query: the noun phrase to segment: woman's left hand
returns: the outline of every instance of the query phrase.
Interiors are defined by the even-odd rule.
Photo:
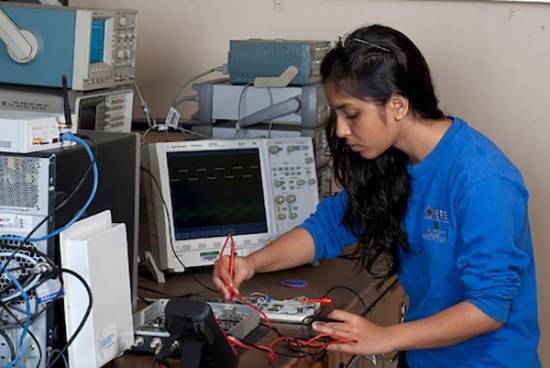
[[[370,355],[387,353],[393,351],[393,340],[388,328],[379,326],[358,315],[341,310],[334,310],[327,317],[340,322],[315,322],[313,325],[313,330],[320,334],[328,334],[356,341],[347,343],[329,345],[327,349],[346,353],[366,355]]]

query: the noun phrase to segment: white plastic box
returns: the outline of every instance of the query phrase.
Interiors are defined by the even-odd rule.
[[[2,133],[0,136],[0,152],[26,153],[51,149],[74,144],[73,142],[62,142],[60,138],[62,132],[68,130],[65,126],[65,117],[61,114],[50,114],[22,111],[4,110],[0,112],[0,129]],[[71,131],[76,133],[76,124],[73,124]]]

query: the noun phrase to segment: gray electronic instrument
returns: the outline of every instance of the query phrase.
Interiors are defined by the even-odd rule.
[[[143,163],[158,181],[158,186],[145,180],[151,239],[150,243],[153,257],[162,270],[181,272],[183,267],[176,257],[174,251],[187,267],[211,265],[219,256],[220,250],[227,234],[232,234],[236,245],[236,253],[242,256],[247,255],[263,247],[271,240],[299,225],[314,211],[319,199],[317,176],[311,139],[307,137],[291,138],[207,140],[150,144],[143,148]]]
[[[328,118],[330,110],[325,97],[322,85],[318,83],[302,86],[294,86],[279,88],[257,87],[242,85],[231,85],[228,80],[222,79],[197,84],[193,86],[198,93],[199,109],[193,117],[201,123],[213,123],[227,121],[237,121],[266,108],[276,105],[280,109],[273,115],[260,117],[265,119],[269,118],[274,124],[287,124],[299,126],[304,129],[314,129],[324,124]],[[260,118],[257,122],[263,121]]]
[[[162,347],[169,341],[169,333],[165,326],[165,317],[164,308],[170,299],[160,299],[136,313],[133,318],[135,335],[135,341],[133,350],[143,352],[154,352]],[[249,306],[240,304],[231,304],[225,303],[209,302],[208,304],[212,310],[215,317],[219,324],[226,333],[240,339],[246,338],[253,330],[259,326],[260,318],[260,314]]]
[[[112,132],[130,132],[132,119],[133,91],[130,86],[122,86],[117,88],[91,91],[76,91],[72,90],[68,92],[69,103],[72,111],[76,117],[77,129],[98,130]],[[64,113],[62,89],[56,89],[2,84],[0,88],[0,110],[20,111],[44,113]]]
[[[289,66],[294,66],[298,73],[289,83],[293,85],[307,85],[321,80],[320,67],[322,60],[330,49],[330,42],[321,40],[296,40],[274,39],[249,39],[247,40],[231,40],[228,61],[228,66],[231,82],[235,84],[244,84],[252,82],[257,78],[268,77],[277,77]]]

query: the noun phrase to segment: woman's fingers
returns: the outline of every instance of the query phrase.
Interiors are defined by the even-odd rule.
[[[223,299],[227,301],[231,298],[231,294],[239,294],[239,288],[242,283],[252,277],[254,273],[251,263],[246,260],[248,259],[241,257],[235,257],[234,260],[233,280],[231,277],[230,264],[230,260],[229,256],[224,256],[215,262],[212,280],[215,286],[218,290]]]
[[[224,256],[214,263],[213,275],[212,278],[213,283],[218,290],[224,300],[228,300],[230,298],[230,294],[229,290],[227,286],[232,284],[229,273],[229,257]]]
[[[347,334],[353,332],[355,329],[350,325],[346,323],[330,322],[331,323],[319,322],[314,322],[312,326],[314,330],[318,333],[323,334],[333,334],[340,335],[343,333]]]

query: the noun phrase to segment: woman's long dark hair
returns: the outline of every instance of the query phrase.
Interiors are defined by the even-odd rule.
[[[402,221],[406,212],[410,189],[410,182],[407,167],[408,155],[392,147],[371,161],[350,150],[344,139],[336,137],[336,116],[333,111],[326,128],[337,183],[347,192],[349,199],[343,222],[358,236],[359,246],[356,251],[362,265],[374,276],[388,277],[399,270],[399,246],[408,251],[407,237]],[[383,107],[393,95],[400,95],[408,99],[410,111],[420,119],[440,119],[444,116],[438,105],[428,66],[420,51],[408,37],[393,29],[378,24],[358,29],[341,41],[327,54],[321,65],[322,83],[331,82],[349,95],[374,102]],[[380,264],[384,266],[383,271],[379,271]]]

